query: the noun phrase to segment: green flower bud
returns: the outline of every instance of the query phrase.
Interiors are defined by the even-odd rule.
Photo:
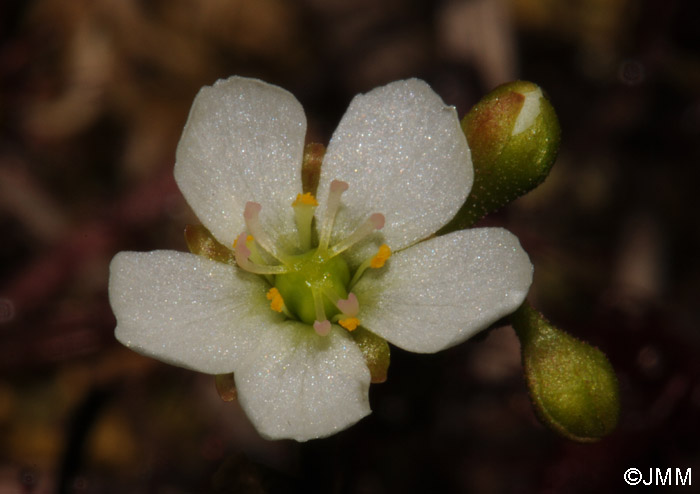
[[[604,354],[596,348],[581,341],[554,327],[526,302],[511,317],[511,321],[521,341],[523,365],[532,401],[538,416],[544,424],[566,438],[580,442],[594,442],[611,433],[617,425],[620,410],[618,382],[613,369]]]
[[[485,215],[498,209],[533,189],[547,177],[556,157],[560,141],[560,129],[554,109],[539,87],[531,82],[515,81],[498,87],[479,101],[463,119],[461,124],[471,150],[474,169],[474,182],[468,199],[454,218],[441,233],[469,227]]]

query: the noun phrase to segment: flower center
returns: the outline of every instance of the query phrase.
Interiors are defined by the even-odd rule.
[[[335,180],[331,183],[326,210],[322,218],[317,245],[312,247],[314,240],[312,225],[317,202],[310,193],[299,194],[293,204],[301,254],[290,254],[280,251],[263,230],[259,220],[260,204],[248,201],[244,213],[246,231],[241,234],[234,243],[235,258],[238,266],[247,271],[264,276],[272,286],[267,295],[271,309],[313,326],[318,334],[325,335],[330,332],[332,320],[351,332],[361,323],[358,318],[359,306],[357,298],[351,289],[368,268],[380,269],[392,253],[386,243],[380,247],[377,254],[366,260],[352,273],[348,264],[341,254],[384,225],[384,216],[379,213],[373,214],[350,235],[333,245],[329,245],[333,226],[343,192],[349,188],[347,183]],[[276,263],[266,262],[270,258],[275,258]]]
[[[339,256],[328,258],[316,251],[311,251],[299,256],[287,265],[291,271],[275,276],[275,286],[278,290],[288,310],[300,320],[308,324],[313,324],[322,315],[317,313],[315,300],[320,299],[325,317],[331,318],[340,312],[333,301],[347,298],[347,287],[350,280],[350,272],[347,264],[343,258]]]

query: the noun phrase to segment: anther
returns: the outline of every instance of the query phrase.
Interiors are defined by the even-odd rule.
[[[358,319],[354,317],[343,319],[339,319],[338,324],[347,330],[351,332],[355,330],[358,326],[360,323],[359,319]]]
[[[382,268],[392,253],[387,244],[382,244],[375,255],[370,258],[365,260],[358,268],[348,286],[349,290],[357,283],[364,273],[370,267],[375,269]]]
[[[307,192],[303,194],[298,194],[295,200],[292,204],[292,206],[306,205],[311,206],[318,206],[318,203],[312,194]]]
[[[379,249],[376,255],[372,257],[370,263],[370,267],[376,269],[383,267],[385,263],[392,254],[390,249],[387,244],[382,244]]]
[[[270,302],[270,308],[275,311],[281,313],[284,308],[284,302],[282,297],[279,291],[276,287],[272,287],[267,293],[266,297]]]

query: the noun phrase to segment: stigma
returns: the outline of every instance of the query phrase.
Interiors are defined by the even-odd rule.
[[[255,202],[248,202],[243,213],[246,230],[239,235],[233,246],[236,263],[241,269],[262,276],[272,285],[266,295],[271,310],[311,326],[319,336],[329,335],[333,322],[348,331],[353,331],[361,325],[361,313],[359,301],[351,290],[367,269],[381,269],[392,254],[387,244],[381,245],[375,255],[367,259],[352,271],[342,254],[384,227],[385,217],[380,213],[373,213],[349,235],[332,244],[331,240],[336,217],[342,202],[342,194],[350,188],[346,182],[335,180],[330,185],[325,210],[320,218],[317,236],[314,227],[318,202],[311,193],[298,194],[291,205],[294,210],[294,219],[298,237],[298,250],[294,252],[281,251],[263,229],[259,216],[262,206]]]

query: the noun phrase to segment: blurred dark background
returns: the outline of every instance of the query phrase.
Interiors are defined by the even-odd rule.
[[[0,493],[79,493],[326,492],[605,493],[655,487],[626,487],[622,475],[627,468],[693,468],[694,484],[700,484],[700,331],[698,195],[700,152],[700,4],[691,0],[298,0],[37,0],[0,2]],[[196,221],[171,178],[175,147],[197,88],[233,74],[258,77],[291,90],[308,111],[309,140],[326,143],[352,96],[396,79],[415,76],[425,79],[461,116],[494,85],[518,78],[532,80],[548,91],[564,130],[562,148],[552,174],[540,188],[484,221],[516,232],[537,269],[530,298],[554,323],[606,351],[620,379],[623,410],[617,432],[597,444],[581,445],[562,440],[539,424],[530,407],[520,367],[518,342],[510,327],[497,328],[463,345],[435,355],[416,355],[393,349],[388,382],[371,387],[372,415],[340,435],[304,444],[261,440],[236,404],[220,401],[211,377],[171,367],[133,353],[117,343],[106,291],[109,259],[119,250],[185,249],[183,226]],[[664,487],[662,492],[691,492],[687,487]]]

